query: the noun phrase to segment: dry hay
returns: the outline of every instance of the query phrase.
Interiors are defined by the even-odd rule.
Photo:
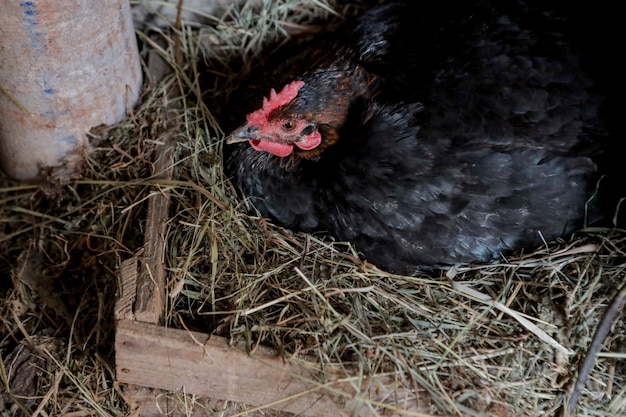
[[[339,21],[342,14],[353,13],[359,7],[339,7],[333,1],[265,1],[260,9],[248,5],[202,24],[184,25],[179,37],[170,29],[161,31],[167,45],[161,48],[140,31],[145,50],[157,50],[177,71],[159,83],[147,80],[141,104],[127,120],[110,130],[96,129],[83,172],[71,181],[39,187],[0,180],[0,273],[5,277],[0,284],[0,365],[0,416],[26,415],[59,416],[121,416],[133,414],[114,381],[112,309],[118,284],[117,271],[121,261],[142,252],[145,202],[156,185],[169,189],[173,206],[167,234],[168,305],[164,325],[207,332],[245,341],[251,351],[259,344],[271,346],[291,361],[318,367],[321,383],[329,369],[348,372],[355,387],[366,387],[368,374],[391,374],[401,386],[428,391],[431,414],[476,416],[553,415],[559,411],[575,381],[580,364],[608,303],[626,281],[626,235],[623,231],[589,230],[499,262],[407,276],[390,275],[360,260],[351,246],[321,236],[289,232],[255,215],[253,209],[240,199],[223,173],[221,162],[223,135],[212,114],[236,84],[236,75],[256,64],[259,50],[287,39],[289,31],[316,31],[320,21]],[[586,384],[576,412],[581,416],[626,415],[625,322],[619,317],[604,344]],[[153,154],[163,135],[173,133],[177,141],[175,181],[159,182],[153,179]],[[207,68],[212,69],[207,100],[201,101],[200,75]],[[162,117],[165,108],[176,108],[173,128]],[[168,97],[173,88],[179,88],[185,93]],[[377,411],[381,415],[395,411],[382,408]]]

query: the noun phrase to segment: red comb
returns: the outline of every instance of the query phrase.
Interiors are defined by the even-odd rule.
[[[271,90],[269,98],[264,98],[262,108],[251,113],[247,117],[248,125],[261,125],[266,123],[271,112],[277,108],[290,102],[297,96],[299,89],[306,84],[302,81],[293,81],[288,84],[278,93],[273,89]]]

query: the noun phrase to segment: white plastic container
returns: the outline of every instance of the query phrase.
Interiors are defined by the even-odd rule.
[[[52,174],[62,177],[70,176],[80,164],[82,153],[88,145],[86,133],[90,128],[103,124],[113,124],[123,119],[138,98],[142,79],[141,68],[128,0],[1,0],[0,5],[0,165],[5,172],[14,178],[27,181],[40,181]]]

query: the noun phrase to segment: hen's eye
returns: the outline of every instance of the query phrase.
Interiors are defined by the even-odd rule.
[[[287,121],[282,125],[282,129],[286,131],[293,131],[296,127],[297,126],[296,122],[292,121]]]

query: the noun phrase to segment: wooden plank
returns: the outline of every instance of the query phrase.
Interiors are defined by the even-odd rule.
[[[119,382],[161,389],[169,391],[208,396],[215,399],[228,400],[250,405],[256,408],[267,408],[316,417],[360,416],[379,415],[372,410],[384,408],[390,413],[405,414],[426,413],[430,404],[426,393],[421,390],[407,390],[391,377],[370,377],[357,392],[358,379],[338,378],[325,384],[316,383],[315,370],[308,369],[283,361],[270,349],[259,347],[250,355],[235,347],[230,346],[227,339],[202,333],[166,328],[146,323],[122,320],[117,322],[116,343],[117,378]]]
[[[264,406],[293,413],[327,417],[344,416],[342,401],[332,397],[328,390],[321,390],[313,381],[313,375],[284,362],[269,350],[260,348],[252,355],[247,355],[241,351],[228,345],[226,338],[210,337],[206,334],[166,328],[150,324],[123,320],[118,322],[116,338],[116,350],[117,378],[119,382],[152,387],[173,391],[182,391],[259,406]]]
[[[164,260],[166,243],[165,238],[170,205],[169,189],[161,188],[157,185],[154,194],[148,199],[148,209],[144,239],[143,255],[140,261],[140,270],[137,279],[136,299],[133,312],[136,319],[143,322],[157,324],[161,319],[165,303],[165,296],[166,274]],[[177,110],[175,107],[161,109],[161,117],[164,122],[164,133],[158,138],[161,143],[157,148],[155,154],[154,172],[152,178],[156,180],[171,180],[173,175],[174,155],[174,133]],[[151,51],[148,64],[148,71],[151,76],[151,81],[156,83],[171,72],[170,66],[155,51]],[[168,97],[173,98],[180,94],[177,83],[172,83],[168,91]],[[164,43],[163,39],[155,35],[153,41],[157,43]]]
[[[165,189],[152,194],[148,202],[148,210],[144,240],[144,251],[140,261],[140,268],[137,280],[136,299],[134,307],[134,313],[136,320],[148,323],[159,323],[165,304],[165,284],[166,274],[164,262],[165,242],[165,237],[170,205],[169,191]],[[157,174],[153,177],[157,179],[171,179],[173,162],[173,147],[171,138],[165,138],[165,143],[160,150],[158,158],[155,164]]]

